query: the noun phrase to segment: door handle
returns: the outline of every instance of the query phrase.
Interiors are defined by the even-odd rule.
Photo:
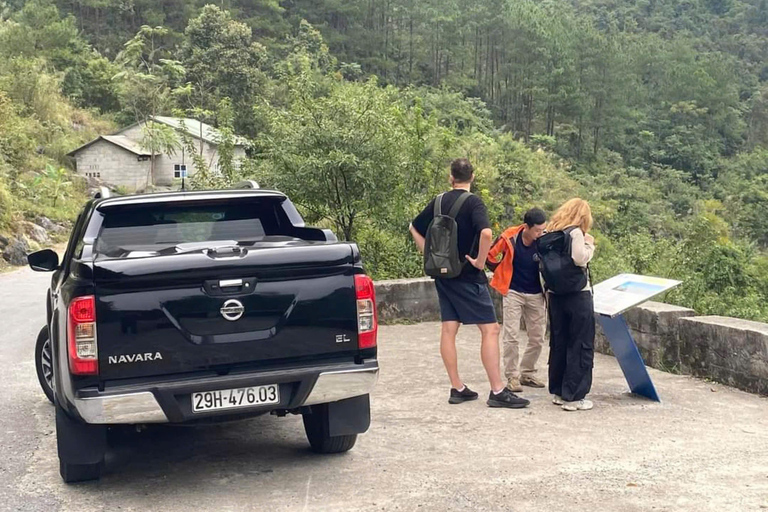
[[[216,280],[208,280],[203,283],[203,288],[208,295],[216,297],[220,296],[239,295],[247,295],[254,292],[256,284],[256,277],[249,278],[228,279]]]

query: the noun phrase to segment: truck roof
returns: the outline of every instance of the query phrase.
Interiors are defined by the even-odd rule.
[[[95,199],[93,204],[97,209],[101,209],[116,206],[163,203],[204,200],[213,199],[233,199],[263,197],[269,197],[286,198],[286,195],[278,191],[258,189],[226,189],[222,190],[194,191],[184,191],[140,194],[123,196],[119,196],[100,199]]]

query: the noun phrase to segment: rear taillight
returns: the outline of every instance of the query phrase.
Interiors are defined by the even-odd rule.
[[[358,329],[358,344],[360,349],[376,347],[377,343],[377,315],[374,284],[371,278],[366,275],[358,275],[355,275],[355,282],[357,305]]]
[[[68,322],[68,340],[69,364],[71,373],[77,375],[98,375],[98,356],[96,332],[95,296],[76,297],[70,304]]]

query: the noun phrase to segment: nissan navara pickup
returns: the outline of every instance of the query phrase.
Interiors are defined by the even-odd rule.
[[[60,474],[66,483],[100,478],[108,445],[107,430],[120,425],[189,424],[240,419],[270,413],[280,416],[301,414],[310,447],[321,454],[349,451],[370,423],[369,394],[377,380],[377,316],[373,282],[364,272],[358,247],[353,243],[339,242],[330,230],[307,227],[292,202],[281,192],[253,189],[165,193],[112,197],[106,193],[89,201],[77,218],[62,262],[52,249],[28,255],[32,270],[53,272],[47,299],[47,323],[37,339],[36,360],[40,385],[54,404]]]

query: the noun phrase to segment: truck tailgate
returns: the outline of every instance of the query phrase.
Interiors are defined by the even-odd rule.
[[[100,375],[103,380],[163,375],[209,369],[224,373],[235,367],[311,357],[351,355],[357,352],[357,321],[353,250],[347,243],[307,243],[277,246],[250,247],[230,257],[219,257],[206,250],[146,258],[96,260],[94,266],[98,349]]]

